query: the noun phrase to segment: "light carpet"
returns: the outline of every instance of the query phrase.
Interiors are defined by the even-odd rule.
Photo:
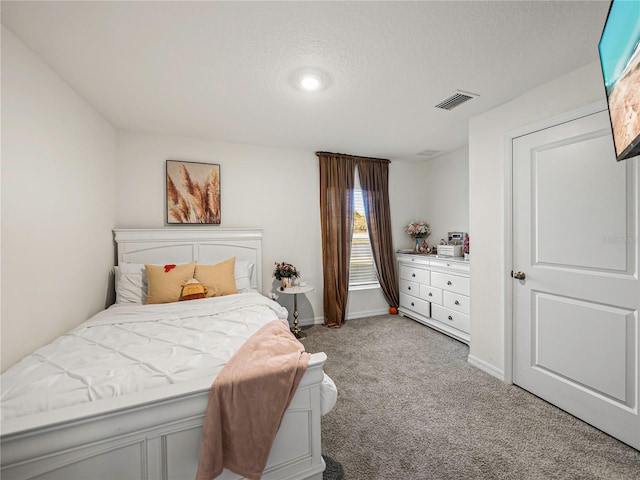
[[[516,386],[506,384],[469,364],[467,358],[469,351],[466,345],[404,317],[389,315],[348,321],[339,329],[331,329],[318,325],[304,329],[309,336],[302,341],[310,353],[323,351],[329,356],[325,370],[335,382],[340,393],[334,410],[322,418],[323,453],[341,466],[338,476],[325,476],[325,480],[466,479],[573,479],[640,480],[640,452],[609,436]]]

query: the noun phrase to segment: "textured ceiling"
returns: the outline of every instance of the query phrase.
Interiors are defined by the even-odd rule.
[[[468,119],[505,102],[537,86],[598,59],[597,45],[610,2],[606,1],[245,2],[189,1],[140,2],[1,2],[2,23],[32,49],[117,128],[182,135],[251,144],[316,151],[321,150],[410,161],[426,158],[415,154],[424,150],[449,151],[468,144]],[[319,68],[330,76],[330,85],[321,92],[305,93],[291,87],[291,73],[303,67]],[[481,95],[451,111],[433,108],[456,89]]]

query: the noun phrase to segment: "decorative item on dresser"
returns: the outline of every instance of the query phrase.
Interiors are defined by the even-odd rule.
[[[414,249],[416,253],[426,253],[428,246],[426,242],[426,238],[430,237],[431,231],[430,226],[424,219],[419,221],[413,221],[408,224],[405,228],[406,233],[413,239],[415,244]]]
[[[408,254],[401,254],[397,256],[399,267],[400,314],[417,321],[442,332],[465,343],[470,344],[470,296],[470,262],[457,258],[445,259],[432,256],[420,256]]]

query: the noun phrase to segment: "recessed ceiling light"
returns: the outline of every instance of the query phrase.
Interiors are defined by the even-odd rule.
[[[316,92],[327,88],[330,80],[329,76],[324,72],[316,68],[310,67],[304,67],[293,72],[290,78],[291,85],[295,88],[307,92]]]
[[[311,74],[305,74],[300,79],[300,84],[301,88],[307,91],[314,91],[319,89],[321,85],[321,80],[318,76]]]

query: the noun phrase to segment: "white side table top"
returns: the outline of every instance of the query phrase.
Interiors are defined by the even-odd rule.
[[[276,291],[277,293],[292,294],[303,294],[311,291],[314,290],[314,286],[305,285],[303,286],[293,286],[289,288],[282,289],[282,291],[279,287]]]

